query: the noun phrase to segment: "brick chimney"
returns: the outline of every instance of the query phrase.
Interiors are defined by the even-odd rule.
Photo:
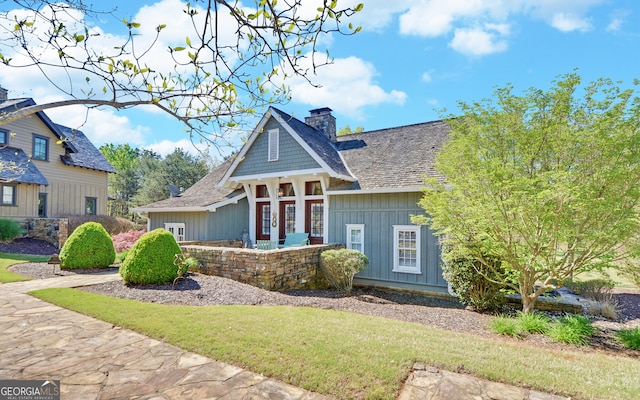
[[[8,99],[8,90],[2,87],[0,87],[0,102],[9,100]]]
[[[332,110],[327,107],[322,108],[310,110],[310,115],[305,118],[305,123],[315,128],[325,134],[326,137],[332,142],[336,142],[336,118],[331,114]]]

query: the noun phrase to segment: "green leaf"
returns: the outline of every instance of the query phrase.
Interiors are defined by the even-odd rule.
[[[365,4],[361,3],[359,4],[355,7],[355,11],[358,12],[362,11],[363,7],[364,9],[364,5]]]
[[[186,37],[186,42],[187,46],[191,47],[191,41],[189,37]]]
[[[185,50],[185,47],[179,46],[177,47],[175,47],[171,50],[176,51],[181,51]]]

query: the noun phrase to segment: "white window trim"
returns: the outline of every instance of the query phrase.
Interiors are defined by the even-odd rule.
[[[363,254],[365,253],[364,242],[365,230],[364,232],[365,225],[363,224],[346,224],[346,229],[347,233],[346,240],[346,245],[347,249],[352,249],[351,234],[352,230],[360,230],[361,234],[361,250],[360,250]]]
[[[165,223],[164,225],[164,229],[172,233],[177,242],[184,241],[185,241],[186,231],[186,227],[185,223]],[[182,228],[183,232],[182,236],[179,233],[179,229]]]
[[[279,158],[279,129],[273,129],[268,131],[268,161],[277,161]]]
[[[420,226],[412,225],[393,225],[393,272],[413,274],[421,274],[421,231]],[[408,231],[416,233],[416,266],[412,268],[399,265],[399,256],[398,237],[400,231]]]

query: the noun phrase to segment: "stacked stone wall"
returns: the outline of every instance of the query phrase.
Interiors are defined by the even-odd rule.
[[[69,220],[66,218],[29,218],[24,220],[25,228],[26,226],[27,236],[32,238],[46,241],[51,243],[59,249],[63,246],[69,235]]]
[[[317,245],[269,250],[263,250],[239,248],[216,247],[186,244],[181,244],[181,248],[186,255],[196,258],[199,262],[198,272],[205,274],[224,277],[265,289],[277,291],[310,288],[326,287],[320,273],[320,254],[325,250],[344,248],[343,244]]]

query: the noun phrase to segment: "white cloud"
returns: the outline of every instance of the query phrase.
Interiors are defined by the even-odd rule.
[[[177,141],[163,140],[143,147],[146,149],[153,151],[164,157],[165,156],[172,153],[175,149],[180,148],[192,155],[198,157],[202,156],[203,153],[208,153],[210,149],[206,144],[198,143],[194,143],[189,139],[185,138]]]
[[[607,31],[612,32],[620,31],[626,19],[630,13],[628,10],[620,9],[615,9],[610,15],[610,21],[606,28]]]
[[[428,83],[432,81],[432,76],[430,72],[424,72],[421,77],[422,82]]]
[[[139,146],[145,144],[145,138],[151,134],[149,128],[139,125],[135,125],[127,116],[119,115],[112,109],[92,109],[88,110],[81,106],[65,106],[65,107],[50,109],[44,112],[55,122],[73,128],[81,130],[90,140],[97,147],[107,143],[121,144],[128,143],[134,146]]]
[[[404,92],[396,90],[386,91],[374,82],[377,72],[373,65],[356,57],[334,59],[334,63],[318,69],[316,76],[311,77],[312,81],[322,87],[314,88],[303,78],[295,77],[285,82],[291,87],[292,95],[296,102],[310,105],[315,107],[328,106],[354,118],[361,118],[363,107],[385,103],[404,105],[407,96]]]
[[[558,13],[553,16],[551,20],[551,25],[555,28],[563,32],[579,31],[584,32],[591,30],[592,26],[589,19],[583,18],[572,14]]]
[[[480,56],[504,51],[509,47],[501,32],[509,32],[502,27],[500,30],[491,29],[490,25],[483,28],[455,29],[454,36],[450,44],[453,49],[463,54],[473,56]]]

